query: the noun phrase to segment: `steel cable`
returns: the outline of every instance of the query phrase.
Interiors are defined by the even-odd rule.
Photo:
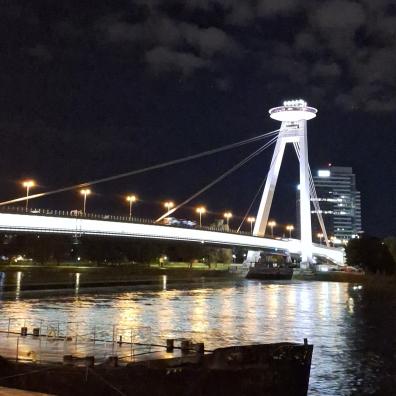
[[[277,140],[277,136],[273,138],[268,142],[255,151],[221,175],[214,180],[210,183],[195,193],[178,205],[162,215],[156,221],[156,223],[160,221],[185,205],[204,192],[241,167],[253,158],[258,155],[270,146]]]
[[[238,147],[266,138],[278,133],[279,129],[248,139],[199,153],[185,157],[179,158],[175,160],[169,161],[159,164],[149,166],[144,168],[123,173],[99,179],[53,190],[47,192],[29,195],[28,199],[26,196],[6,201],[0,202],[0,206],[11,204],[24,201],[27,199],[31,200],[38,198],[87,187],[97,184],[111,181],[147,172],[178,164],[207,156]]]

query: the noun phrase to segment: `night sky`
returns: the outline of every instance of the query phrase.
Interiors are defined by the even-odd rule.
[[[5,200],[24,195],[20,182],[25,178],[33,178],[40,184],[34,191],[45,191],[119,173],[210,149],[276,129],[281,125],[268,117],[268,109],[281,104],[286,99],[303,98],[319,110],[318,117],[307,124],[311,168],[333,165],[353,167],[362,196],[363,230],[380,237],[396,233],[396,7],[393,0],[330,1],[264,0],[222,0],[82,1],[2,0],[0,4],[0,199]],[[142,198],[134,210],[137,216],[153,217],[162,213],[161,202],[169,198],[180,202],[257,148],[258,142],[244,147],[189,163],[93,187],[94,194],[88,198],[88,211],[119,214],[128,213],[124,195],[130,191]],[[191,204],[206,204],[212,218],[220,217],[225,208],[242,217],[268,170],[272,150],[268,150]],[[271,215],[280,223],[295,223],[298,168],[295,153],[289,147],[282,169]],[[75,191],[30,202],[32,206],[72,209],[81,208],[81,196]],[[196,218],[190,207],[176,216]]]

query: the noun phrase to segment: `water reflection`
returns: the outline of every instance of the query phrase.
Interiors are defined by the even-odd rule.
[[[20,296],[21,285],[22,275],[23,275],[22,272],[18,271],[16,274],[16,299],[18,300]]]
[[[6,277],[6,273],[4,272],[0,272],[0,299],[2,296],[3,290],[5,282]]]
[[[79,292],[80,282],[80,273],[75,273],[75,293],[77,296]]]
[[[14,318],[29,317],[31,321],[43,319],[53,321],[78,323],[79,329],[95,326],[97,330],[105,333],[111,338],[113,331],[118,335],[125,329],[151,329],[155,337],[191,337],[198,341],[204,341],[208,348],[256,342],[301,341],[306,338],[315,345],[310,390],[310,395],[348,395],[355,389],[371,389],[374,377],[382,363],[380,356],[389,352],[393,362],[394,345],[389,346],[389,340],[394,340],[395,324],[395,306],[379,309],[377,305],[367,308],[360,296],[365,290],[349,288],[347,284],[318,282],[286,282],[264,283],[253,281],[242,281],[237,283],[208,287],[204,284],[200,287],[170,288],[164,276],[157,290],[89,294],[76,296],[52,297],[45,296],[33,299],[0,300],[0,309],[3,318]],[[75,276],[75,288],[78,292],[79,277]]]

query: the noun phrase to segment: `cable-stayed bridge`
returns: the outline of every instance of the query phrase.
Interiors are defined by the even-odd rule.
[[[247,255],[247,262],[257,262],[260,258],[260,249],[281,249],[290,253],[301,256],[301,268],[307,268],[314,263],[314,257],[318,256],[329,259],[339,264],[343,263],[343,250],[330,247],[315,188],[308,160],[307,121],[315,117],[318,110],[308,106],[304,100],[285,101],[282,106],[269,109],[270,117],[282,123],[280,129],[221,147],[160,164],[153,165],[140,169],[42,193],[29,195],[30,185],[26,184],[27,192],[25,197],[0,202],[0,207],[21,202],[27,203],[25,213],[0,213],[0,230],[14,232],[36,232],[99,235],[190,241],[252,248]],[[86,216],[85,210],[88,188],[96,184],[103,183],[175,165],[252,143],[259,142],[265,139],[269,139],[245,158],[172,208],[168,206],[166,212],[157,219],[145,222],[134,222],[101,217],[95,218]],[[162,225],[161,221],[192,201],[267,149],[274,144],[275,148],[269,170],[264,183],[260,187],[254,200],[264,186],[252,236],[238,232],[226,232],[214,229],[196,228],[183,228]],[[299,211],[301,240],[265,238],[269,215],[285,148],[289,142],[293,145],[299,162],[300,184],[300,200]],[[78,189],[84,196],[84,217],[69,217],[60,211],[33,214],[27,210],[29,200],[74,190]],[[315,209],[324,238],[326,246],[312,244],[311,209],[311,200]],[[246,220],[254,202],[253,200],[241,224]]]
[[[15,210],[10,213],[5,212],[0,213],[0,232],[19,232],[65,234],[80,236],[84,235],[111,236],[116,237],[137,238],[204,243],[223,246],[239,246],[256,250],[263,249],[278,250],[299,256],[301,255],[301,242],[296,239],[282,239],[266,238],[250,235],[246,233],[227,231],[211,227],[190,228],[165,225],[146,219],[142,219],[113,216],[88,214],[83,217],[74,215],[66,211],[48,210],[42,209],[27,213],[22,210]],[[339,249],[313,244],[313,255],[325,259],[341,264],[343,260],[343,252]]]

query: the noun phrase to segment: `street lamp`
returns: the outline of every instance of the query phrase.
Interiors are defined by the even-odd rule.
[[[80,193],[84,196],[83,207],[83,213],[85,216],[86,212],[86,203],[87,195],[90,195],[91,191],[90,189],[83,189],[79,191],[81,192]]]
[[[226,220],[227,227],[229,227],[229,219],[232,218],[232,213],[230,212],[225,212],[224,215],[224,217]]]
[[[127,202],[129,202],[129,219],[131,219],[132,210],[132,206],[135,201],[136,203],[137,197],[134,195],[128,195],[126,198]]]
[[[31,188],[35,186],[35,182],[32,180],[27,180],[23,182],[23,187],[27,188],[26,189],[26,204],[25,209],[27,213],[28,207],[28,203],[30,187]]]
[[[164,203],[164,207],[166,208],[167,212],[169,212],[171,208],[172,209],[174,206],[174,202],[170,201],[168,201]]]
[[[202,206],[196,209],[196,211],[199,215],[199,224],[201,228],[202,226],[202,214],[206,213],[206,208]]]
[[[293,229],[294,231],[294,226],[292,225],[287,225],[286,228],[287,231],[288,229],[289,233],[289,237],[291,240],[292,234],[291,236]]]
[[[251,233],[253,236],[253,224],[255,221],[255,217],[249,217],[248,216],[247,221],[251,223],[250,224]]]
[[[276,225],[276,222],[272,220],[273,221],[269,221],[268,224],[268,225],[271,229],[271,236],[274,237],[273,230],[273,229]]]
[[[320,242],[321,245],[322,243],[322,239],[324,235],[322,234],[324,233],[318,233],[317,236],[319,238]]]

